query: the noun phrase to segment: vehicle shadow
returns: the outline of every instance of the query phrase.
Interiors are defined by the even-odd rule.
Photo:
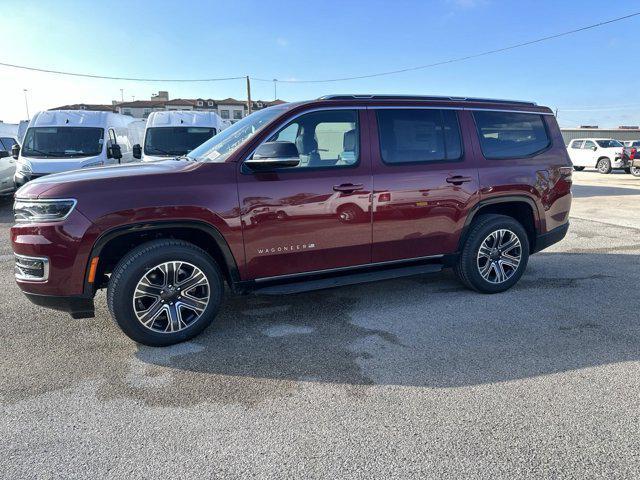
[[[623,196],[632,195],[640,196],[640,189],[636,188],[631,188],[585,185],[578,185],[574,184],[571,189],[574,198],[600,197],[607,196]],[[638,186],[640,186],[640,182],[638,182]]]
[[[640,267],[640,255],[544,253],[532,257],[528,270],[517,286],[501,295],[483,295],[466,290],[447,272],[434,276],[388,281],[283,297],[246,296],[229,298],[212,327],[194,341],[163,349],[139,347],[136,356],[142,363],[202,374],[225,376],[226,381],[215,380],[220,390],[209,391],[203,401],[209,401],[218,395],[244,402],[245,389],[234,397],[232,386],[238,378],[325,382],[349,385],[389,385],[431,387],[455,387],[508,381],[638,359],[640,352],[640,325],[637,308],[629,307],[630,297],[624,286],[637,284]],[[173,392],[192,387],[174,384]],[[181,382],[179,374],[171,381]]]

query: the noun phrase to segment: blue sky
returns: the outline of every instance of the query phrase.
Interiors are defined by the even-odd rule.
[[[107,1],[103,2],[2,0],[4,16],[0,62],[115,76],[194,78],[250,75],[268,79],[319,79],[366,74],[431,63],[501,47],[576,28],[640,10],[639,1],[539,1],[457,0],[407,1],[223,1]],[[559,121],[565,126],[588,123],[609,126],[640,123],[640,81],[630,73],[637,71],[640,17],[511,51],[462,62],[390,76],[325,84],[278,84],[278,97],[287,100],[299,100],[331,93],[403,93],[531,99],[559,110]],[[110,103],[124,89],[125,99],[148,99],[153,92],[169,89],[170,97],[246,98],[244,80],[209,83],[143,83],[61,77],[0,67],[0,119],[11,122],[26,117],[23,90],[27,87],[30,112],[69,103]],[[252,82],[252,98],[274,99],[273,82]]]

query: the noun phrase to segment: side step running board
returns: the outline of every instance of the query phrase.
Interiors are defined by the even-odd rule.
[[[296,282],[267,286],[253,290],[253,294],[277,295],[281,295],[305,292],[355,284],[419,275],[436,273],[441,271],[444,267],[440,264],[427,264],[423,265],[418,265],[380,270],[375,270],[317,279],[313,280],[301,280]]]

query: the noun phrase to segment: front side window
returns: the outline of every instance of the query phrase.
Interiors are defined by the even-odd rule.
[[[384,163],[391,164],[417,163],[460,160],[462,154],[462,145],[456,112],[449,110],[427,109],[379,109],[377,116],[381,155]]]
[[[76,157],[97,155],[101,153],[103,144],[104,132],[103,128],[79,127],[32,127],[27,130],[24,141],[22,152],[23,155],[29,157]]]
[[[473,112],[480,140],[482,151],[486,159],[499,159],[520,158],[533,156],[547,148],[551,143],[545,127],[542,115],[516,112],[504,112],[476,111]]]
[[[610,148],[623,147],[622,143],[618,141],[613,139],[608,139],[610,140],[596,140],[596,142],[600,147],[605,148]]]
[[[147,155],[164,155],[169,156],[184,155],[205,142],[215,135],[215,128],[193,127],[154,127],[147,129],[144,144],[144,153]]]
[[[298,151],[300,162],[297,167],[287,168],[286,171],[307,168],[347,167],[357,164],[359,156],[359,141],[358,112],[354,110],[327,110],[305,114],[295,119],[277,132],[267,141],[288,141],[294,144]]]

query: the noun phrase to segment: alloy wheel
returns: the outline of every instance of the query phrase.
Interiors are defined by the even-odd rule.
[[[499,229],[489,234],[482,242],[477,255],[477,267],[482,277],[487,281],[494,284],[500,284],[505,282],[511,278],[517,270],[522,259],[522,248],[521,243],[517,235],[509,229]]]
[[[147,270],[136,286],[133,296],[133,307],[137,320],[145,327],[155,332],[164,333],[173,333],[183,330],[196,322],[202,315],[206,309],[210,299],[211,292],[209,282],[205,274],[197,267],[191,263],[179,261],[171,261],[159,264]]]

